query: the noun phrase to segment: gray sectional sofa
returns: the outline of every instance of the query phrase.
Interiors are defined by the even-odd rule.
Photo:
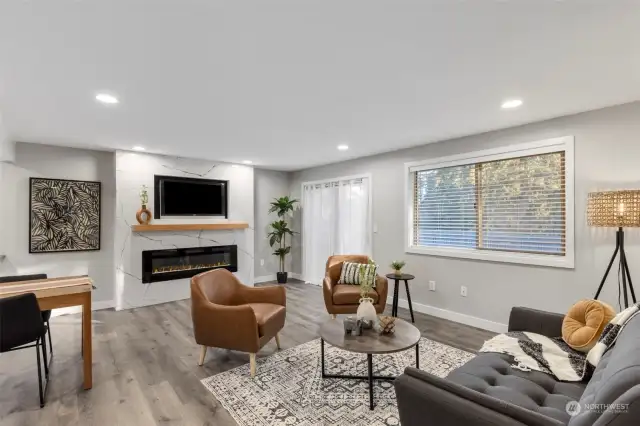
[[[640,426],[640,314],[632,319],[622,331],[615,345],[605,354],[589,381],[575,383],[559,382],[552,376],[537,371],[525,372],[512,368],[510,357],[502,354],[482,353],[464,365],[453,371],[444,379],[410,367],[394,382],[402,426],[574,426]],[[513,308],[509,322],[509,331],[528,331],[551,337],[560,337],[563,315],[524,308]],[[572,409],[572,416],[566,411],[569,403]],[[579,401],[578,411],[573,401]]]

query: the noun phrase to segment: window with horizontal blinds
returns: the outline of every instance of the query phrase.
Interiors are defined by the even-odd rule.
[[[478,248],[558,255],[565,254],[565,181],[564,152],[551,153],[477,164],[480,186],[478,193],[478,204],[481,208],[480,214],[480,228]]]
[[[558,151],[454,166],[413,171],[413,245],[419,247],[460,248],[564,256],[566,251],[565,151]]]
[[[414,244],[421,246],[444,247],[476,247],[478,222],[475,205],[476,201],[475,167],[471,165],[460,166],[416,172],[414,183]]]

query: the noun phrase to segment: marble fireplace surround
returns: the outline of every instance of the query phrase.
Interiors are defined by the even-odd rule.
[[[120,310],[190,298],[189,278],[142,284],[142,251],[158,249],[200,247],[216,245],[237,245],[238,271],[234,273],[244,284],[254,285],[254,183],[253,168],[205,161],[129,152],[116,152],[116,205],[115,254],[116,281],[115,286],[115,309]],[[174,230],[147,232],[136,232],[131,225],[137,225],[135,214],[140,207],[139,192],[142,185],[148,185],[149,205],[153,207],[153,180],[155,174],[229,180],[229,209],[228,220],[181,219],[177,220],[154,220],[151,224],[212,224],[230,222],[246,222],[247,228],[224,229]]]

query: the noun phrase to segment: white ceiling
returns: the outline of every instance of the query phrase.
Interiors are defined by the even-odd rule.
[[[14,140],[103,149],[127,149],[140,144],[150,152],[236,162],[248,159],[261,167],[292,170],[515,125],[640,99],[640,1],[455,0],[271,0],[267,1],[167,0],[3,0],[0,5],[0,106],[9,135]],[[120,98],[118,106],[98,105],[93,96],[104,90]],[[521,97],[525,104],[517,110],[500,110],[503,99]],[[335,148],[344,142],[351,147],[345,153]]]

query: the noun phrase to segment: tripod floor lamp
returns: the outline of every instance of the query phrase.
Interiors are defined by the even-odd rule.
[[[625,308],[629,306],[628,293],[629,289],[634,305],[636,302],[636,298],[627,261],[624,245],[624,227],[640,227],[640,190],[619,190],[617,191],[593,192],[588,194],[588,205],[587,209],[588,225],[596,227],[618,227],[616,234],[616,247],[594,298],[598,299],[604,284],[615,260],[619,253],[619,265],[621,273],[622,285],[622,292]]]

